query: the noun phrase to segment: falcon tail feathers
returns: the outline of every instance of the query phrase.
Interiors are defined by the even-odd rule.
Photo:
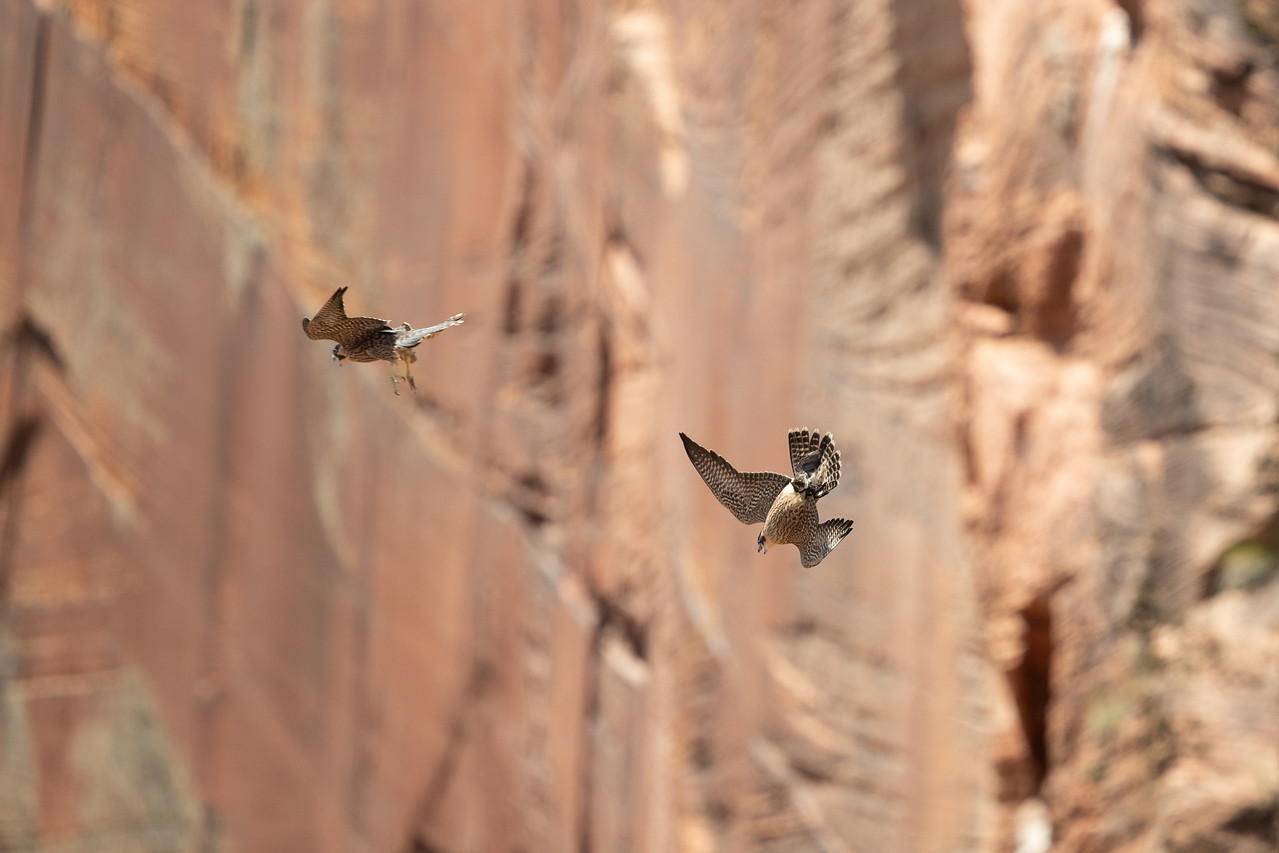
[[[815,474],[820,458],[818,451],[820,439],[819,433],[812,432],[806,428],[792,429],[788,432],[788,441],[791,462],[795,477],[805,481]]]
[[[838,482],[840,470],[840,453],[835,449],[832,433],[822,434],[805,428],[790,430],[788,434],[789,447],[794,477],[793,483],[796,490],[808,490],[815,499],[819,499],[834,489]]]
[[[840,474],[840,452],[834,448],[832,433],[826,433],[821,439],[816,452],[820,460],[810,481],[809,488],[815,499],[819,499],[827,494],[837,486]]]

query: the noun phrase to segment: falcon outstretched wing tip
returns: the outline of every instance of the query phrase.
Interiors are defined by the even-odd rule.
[[[707,461],[716,462],[726,466],[736,474],[736,469],[719,454],[699,444],[684,433],[679,433],[687,455],[705,481],[705,475],[702,470],[702,464]]]

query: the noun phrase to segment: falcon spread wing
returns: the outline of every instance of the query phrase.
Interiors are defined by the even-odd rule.
[[[324,339],[334,341],[349,349],[357,348],[370,337],[394,332],[384,319],[368,317],[348,317],[344,309],[343,296],[348,287],[343,286],[335,292],[313,318],[302,320],[303,330],[309,338],[317,340]]]
[[[396,336],[396,346],[402,348],[413,348],[423,341],[431,338],[448,328],[464,323],[463,314],[459,313],[436,325],[429,327],[417,329],[408,328],[407,323],[399,329],[395,330]]]
[[[683,441],[688,457],[701,477],[717,499],[741,522],[751,524],[763,522],[777,495],[791,482],[791,478],[773,472],[739,472],[721,456],[697,444],[681,432],[680,436]]]
[[[809,568],[815,566],[822,561],[827,554],[850,532],[853,525],[852,521],[840,518],[834,518],[821,523],[809,538],[804,542],[797,546],[800,552],[802,567]]]

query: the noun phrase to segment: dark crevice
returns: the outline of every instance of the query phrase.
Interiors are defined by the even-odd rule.
[[[549,488],[538,472],[531,471],[517,477],[514,482],[515,487],[511,496],[511,502],[520,513],[528,524],[534,527],[541,527],[549,521],[547,506],[549,499]]]
[[[545,382],[554,379],[560,371],[560,360],[558,354],[552,351],[544,351],[536,355],[533,361],[533,375],[537,381]]]
[[[537,179],[536,172],[531,163],[526,162],[519,206],[513,221],[510,241],[513,254],[519,254],[528,243],[532,226]]]
[[[0,457],[0,499],[5,496],[11,482],[16,482],[24,469],[42,427],[42,419],[37,415],[18,415],[11,424]]]
[[[1021,307],[1021,302],[1015,278],[1007,268],[1000,268],[988,283],[982,296],[982,302],[1002,310],[1015,317],[1019,314]]]
[[[56,343],[47,328],[37,322],[28,314],[23,314],[19,319],[7,337],[7,343],[9,347],[15,348],[25,354],[32,353],[44,359],[54,366],[59,373],[66,373],[66,363]]]
[[[816,617],[810,614],[797,615],[787,628],[787,635],[798,638],[816,635],[819,630],[819,625]]]
[[[518,484],[525,490],[539,497],[544,497],[548,494],[548,489],[542,477],[535,471],[521,475],[517,480]]]
[[[1217,68],[1212,71],[1211,95],[1215,102],[1226,111],[1236,116],[1240,116],[1249,96],[1249,82],[1256,67],[1250,62],[1244,62],[1238,68],[1226,69]]]
[[[1135,47],[1143,35],[1145,28],[1145,17],[1143,7],[1143,0],[1117,0],[1117,6],[1126,13],[1129,19],[1130,47]]]
[[[1270,849],[1279,849],[1279,802],[1272,802],[1253,805],[1243,808],[1222,825],[1222,830],[1239,837],[1256,839],[1271,845]]]
[[[808,761],[792,758],[788,766],[798,779],[809,785],[823,785],[835,781],[833,774],[834,766],[819,766]]]
[[[623,606],[598,591],[592,591],[591,595],[597,607],[599,618],[597,636],[602,638],[607,632],[615,631],[627,644],[632,654],[637,658],[644,661],[648,661],[648,626],[637,617],[625,610]]]
[[[598,378],[596,408],[592,426],[592,435],[597,448],[603,449],[608,434],[612,391],[613,371],[612,342],[607,328],[602,322],[599,329],[598,348]]]
[[[1203,578],[1202,587],[1200,596],[1201,600],[1206,600],[1219,594],[1222,590],[1222,560],[1220,557],[1205,574]]]
[[[1074,302],[1073,290],[1081,266],[1084,244],[1084,236],[1081,230],[1071,229],[1061,236],[1052,249],[1046,279],[1046,289],[1042,303],[1038,307],[1034,323],[1034,331],[1040,338],[1059,348],[1065,345],[1076,332],[1077,312]]]
[[[419,837],[411,839],[406,853],[445,853],[444,849],[436,846],[427,840]]]
[[[7,619],[14,553],[21,528],[23,505],[23,474],[40,431],[41,421],[39,414],[20,413],[27,395],[32,355],[43,356],[61,372],[65,372],[65,362],[48,332],[21,309],[17,321],[8,334],[5,350],[12,352],[9,394],[2,410],[9,413],[0,480],[4,500],[0,505],[0,626]],[[25,305],[24,287],[26,279],[25,255],[31,239],[36,199],[36,186],[46,102],[51,23],[47,13],[35,7],[36,20],[31,71],[31,97],[28,108],[18,205],[19,218],[18,225],[19,241],[15,258],[16,300],[20,306]]]
[[[1163,146],[1155,151],[1165,159],[1185,167],[1204,191],[1228,206],[1273,219],[1279,218],[1279,188],[1264,184],[1254,179],[1206,163],[1196,153]]]
[[[636,265],[641,269],[645,269],[647,265],[644,254],[635,243],[631,241],[626,230],[620,222],[620,217],[614,214],[612,223],[608,227],[604,244],[606,248],[615,247],[621,248],[632,256]]]
[[[698,733],[693,738],[691,744],[691,758],[695,769],[702,771],[710,769],[714,763],[714,758],[712,745],[706,734]]]
[[[1051,669],[1053,650],[1051,599],[1046,595],[1041,595],[1028,604],[1021,612],[1024,626],[1024,651],[1021,661],[1009,674],[1021,724],[1032,763],[1032,790],[1029,795],[1038,793],[1047,774],[1049,763],[1047,736],[1048,709],[1051,701]]]
[[[530,354],[527,365],[528,375],[527,386],[545,403],[554,407],[562,404],[564,395],[563,384],[558,381],[562,368],[561,355],[557,352],[548,348]]]

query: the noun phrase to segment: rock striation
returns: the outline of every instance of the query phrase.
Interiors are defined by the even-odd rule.
[[[1265,851],[1279,844],[1279,86],[1279,7],[1271,0],[1044,0],[826,0],[814,3],[412,3],[393,0],[11,0],[0,7],[0,850],[626,851]],[[805,424],[834,432],[844,463],[831,511],[858,521],[843,546],[811,571],[781,553],[757,557],[753,536],[706,496],[676,437],[682,429],[759,470],[784,457],[786,429]],[[392,396],[382,370],[337,369],[297,323],[342,284],[351,310],[418,324],[465,311],[467,326],[421,349],[415,395]]]

